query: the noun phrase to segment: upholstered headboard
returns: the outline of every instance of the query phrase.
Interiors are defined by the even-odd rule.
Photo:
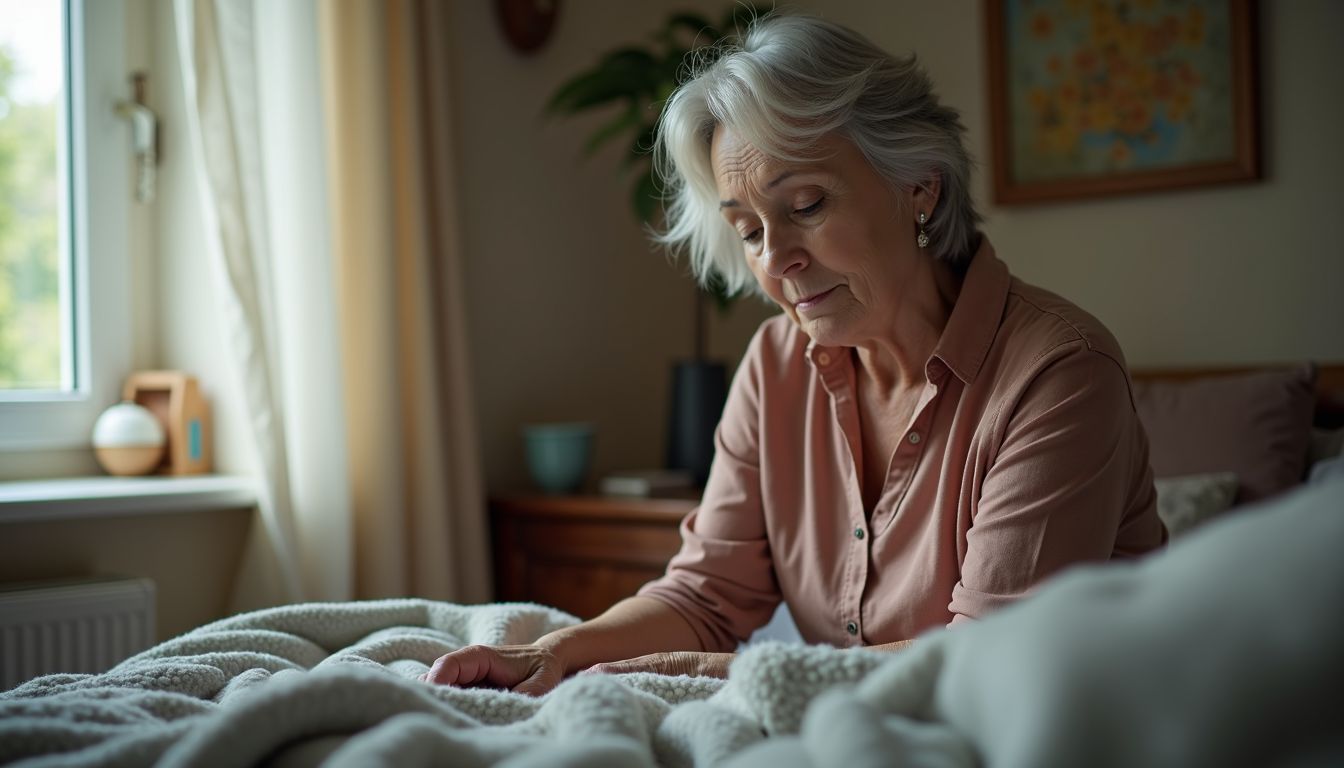
[[[1135,406],[1148,434],[1150,458],[1157,492],[1158,514],[1175,537],[1234,507],[1284,493],[1311,477],[1322,466],[1326,474],[1340,458],[1344,429],[1344,363],[1316,364],[1314,373],[1305,363],[1240,366],[1133,370]]]
[[[1315,388],[1316,392],[1315,426],[1327,429],[1344,428],[1344,362],[1315,363],[1317,371]],[[1281,369],[1293,367],[1294,363],[1277,363],[1279,364],[1194,367],[1186,368],[1139,368],[1130,370],[1135,382],[1148,381],[1184,381],[1210,377],[1252,373],[1258,371]]]

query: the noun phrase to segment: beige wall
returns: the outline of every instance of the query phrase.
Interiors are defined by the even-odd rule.
[[[230,593],[253,515],[251,510],[217,510],[175,514],[124,515],[90,519],[41,522],[5,523],[0,538],[0,584],[109,575],[149,577],[156,586],[156,630],[161,641],[228,614]]]
[[[1261,26],[1266,180],[1257,184],[1001,209],[988,204],[989,145],[982,6],[977,0],[936,3],[799,0],[790,4],[863,30],[888,50],[917,52],[946,102],[962,110],[979,168],[975,189],[991,239],[1016,274],[1069,297],[1101,318],[1117,335],[1135,366],[1279,361],[1309,357],[1344,361],[1344,217],[1339,214],[1338,179],[1344,175],[1344,145],[1332,136],[1344,119],[1344,81],[1334,63],[1344,22],[1344,3],[1314,0],[1262,4]],[[656,466],[661,460],[669,364],[690,352],[691,284],[647,246],[629,211],[627,179],[617,176],[614,148],[584,162],[577,151],[600,117],[544,120],[540,108],[559,83],[616,44],[638,41],[668,10],[693,6],[718,12],[721,2],[590,0],[566,4],[548,47],[530,57],[511,52],[499,32],[489,3],[458,3],[453,45],[458,66],[459,137],[468,305],[478,411],[488,485],[494,492],[527,487],[517,427],[532,420],[592,419],[598,426],[595,472],[630,466]],[[735,361],[765,310],[750,300],[714,329],[712,345],[717,356]]]

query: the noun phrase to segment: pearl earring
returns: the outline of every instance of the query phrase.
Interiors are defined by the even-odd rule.
[[[926,232],[925,233],[924,225],[927,220],[927,214],[921,211],[919,214],[918,220],[920,228],[917,237],[917,244],[919,248],[925,248],[930,244],[930,239]]]

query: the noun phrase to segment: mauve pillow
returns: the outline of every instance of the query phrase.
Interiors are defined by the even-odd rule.
[[[1151,461],[1156,478],[1216,472],[1234,472],[1240,480],[1237,504],[1259,499],[1299,483],[1304,475],[1314,408],[1315,367],[1309,363],[1292,369],[1210,377],[1186,381],[1137,381],[1134,388],[1136,408],[1149,437]]]

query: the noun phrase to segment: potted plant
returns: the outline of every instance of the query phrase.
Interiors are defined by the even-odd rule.
[[[652,165],[652,150],[663,105],[678,85],[688,55],[744,27],[758,13],[750,4],[734,3],[718,25],[695,13],[674,13],[650,36],[648,44],[622,46],[602,55],[595,65],[564,82],[546,105],[550,114],[571,115],[619,106],[613,117],[592,132],[584,147],[586,156],[612,142],[622,142],[628,147],[623,166],[633,177],[630,202],[638,221],[656,227],[662,216],[661,196]],[[711,275],[707,289],[695,293],[693,359],[676,364],[673,374],[673,397],[668,433],[668,467],[688,470],[699,485],[704,483],[713,454],[713,436],[726,396],[726,366],[706,358],[707,298],[724,311],[735,298],[726,292],[724,283]]]

